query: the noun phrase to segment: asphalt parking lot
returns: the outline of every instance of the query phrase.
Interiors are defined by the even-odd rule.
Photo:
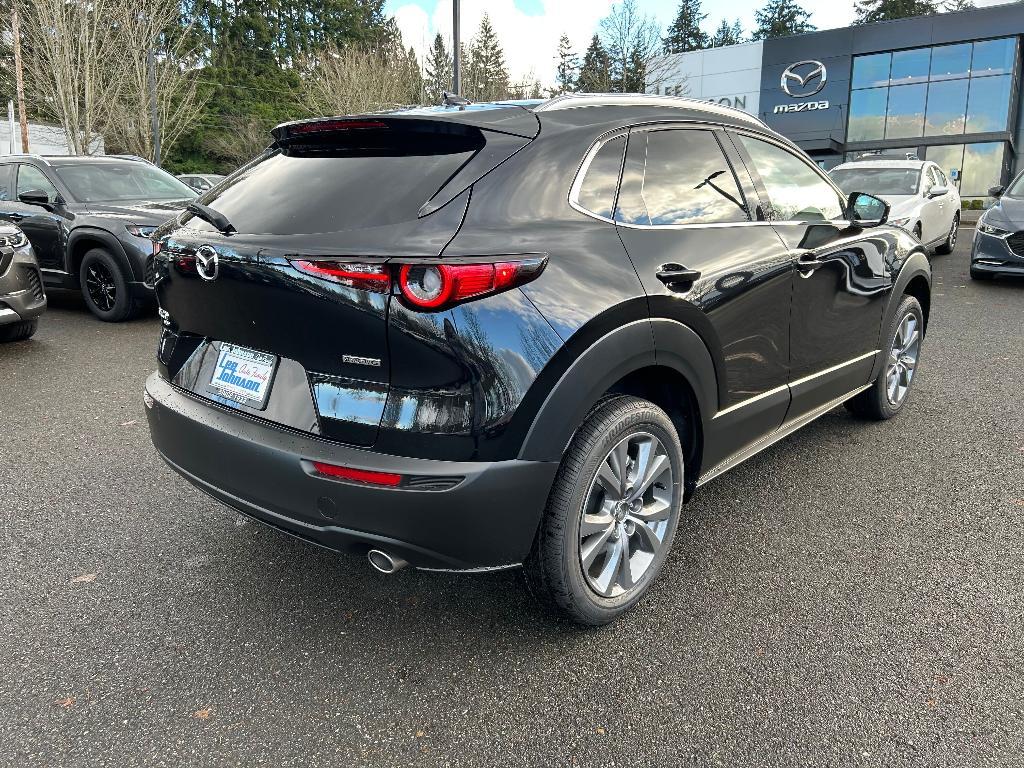
[[[839,409],[704,488],[687,508],[665,573],[640,608],[613,627],[583,632],[536,610],[514,574],[458,576],[410,572],[382,577],[360,559],[333,555],[237,517],[180,481],[155,455],[148,438],[140,391],[152,367],[158,323],[153,317],[114,327],[94,320],[71,295],[55,298],[33,341],[0,347],[0,502],[3,555],[0,594],[0,765],[105,766],[509,765],[938,766],[1020,765],[1024,739],[1024,281],[972,282],[967,276],[968,229],[956,254],[935,257],[934,305],[917,385],[906,411],[889,424],[859,423]]]

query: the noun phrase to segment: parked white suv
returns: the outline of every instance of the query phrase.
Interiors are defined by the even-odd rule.
[[[888,222],[911,232],[928,247],[942,254],[951,252],[955,246],[959,224],[961,204],[958,191],[936,163],[922,160],[905,160],[879,157],[854,161],[837,166],[828,173],[845,192],[854,190],[864,192],[880,197],[891,205]]]

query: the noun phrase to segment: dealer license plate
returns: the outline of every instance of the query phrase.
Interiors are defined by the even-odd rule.
[[[274,374],[277,364],[277,356],[234,345],[221,343],[219,355],[208,386],[213,393],[234,402],[261,410],[265,407],[270,391]]]

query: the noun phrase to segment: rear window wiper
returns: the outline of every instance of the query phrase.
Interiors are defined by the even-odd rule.
[[[211,224],[224,234],[229,234],[235,232],[235,228],[223,214],[205,205],[195,201],[187,203],[186,210]]]

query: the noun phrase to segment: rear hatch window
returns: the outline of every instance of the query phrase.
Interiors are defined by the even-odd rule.
[[[297,136],[267,152],[213,192],[203,197],[201,201],[225,215],[238,232],[252,234],[289,235],[337,232],[352,229],[384,226],[416,218],[422,206],[486,144],[480,130],[461,126],[413,125],[390,126],[378,121],[346,121],[354,125],[365,124],[369,126]],[[202,220],[192,219],[188,226],[197,229],[212,228]]]

